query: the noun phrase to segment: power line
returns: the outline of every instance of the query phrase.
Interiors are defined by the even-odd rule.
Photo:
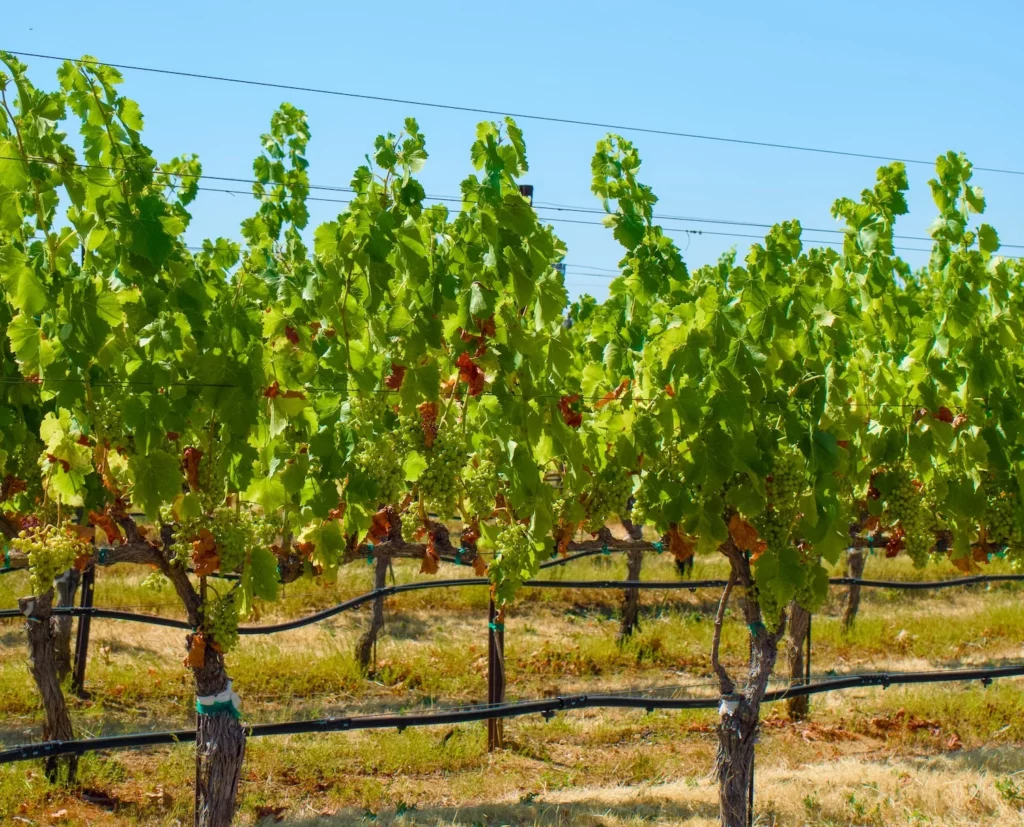
[[[654,213],[652,219],[658,221],[680,221],[706,224],[771,229],[775,224],[734,219],[722,219]],[[159,174],[174,178],[202,179],[229,183],[252,184],[265,184],[255,179],[199,173],[158,170]],[[598,208],[546,203],[529,205],[535,210],[579,213],[605,216],[614,214]],[[115,173],[125,173],[125,168],[103,165],[56,161],[52,159],[34,156],[28,160],[55,166],[67,165],[82,169],[97,169]],[[352,187],[307,183],[306,188],[313,191],[356,193]],[[446,195],[425,195],[426,200],[449,203],[477,203],[471,199]],[[807,232],[835,234],[844,236],[848,233],[844,229],[807,227],[801,226],[801,230]],[[894,239],[931,243],[935,240],[929,237],[892,234]],[[252,196],[252,192],[204,187],[198,187],[203,191]],[[306,201],[348,204],[352,199],[344,200],[313,196],[307,196]],[[705,234],[757,239],[763,239],[763,235],[740,234],[706,231]],[[1024,244],[1000,242],[1000,248],[1024,249]],[[809,244],[831,244],[835,242],[810,239],[803,239]],[[560,220],[566,223],[600,223],[548,218],[549,222]],[[0,160],[25,161],[18,156],[0,156]],[[928,251],[907,247],[895,247],[902,250],[924,252]],[[183,185],[170,184],[181,189]]]
[[[890,162],[897,161],[907,164],[933,166],[935,162],[926,160],[776,142],[693,133],[657,128],[626,125],[529,113],[519,113],[479,107],[408,99],[289,84],[184,71],[72,58],[26,52],[10,51],[15,55],[57,61],[68,61],[132,71],[258,87],[310,93],[339,97],[498,117],[510,116],[517,119],[576,126],[593,127],[608,130],[639,133],[713,142]],[[974,166],[975,170],[1000,174],[1024,176],[1024,170]]]

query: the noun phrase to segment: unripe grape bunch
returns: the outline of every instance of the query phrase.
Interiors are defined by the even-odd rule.
[[[355,459],[357,466],[377,485],[377,506],[397,504],[401,497],[405,483],[403,468],[404,451],[400,434],[390,433],[381,437],[365,442]]]
[[[807,483],[806,463],[802,454],[795,449],[777,451],[772,458],[770,473],[766,481],[767,496],[770,506],[781,513],[795,510],[798,501],[806,489]]]
[[[527,527],[519,523],[513,523],[501,530],[496,540],[496,550],[494,560],[489,569],[495,588],[496,601],[500,604],[507,603],[523,581],[529,577],[534,569],[536,551]]]
[[[203,629],[205,636],[219,647],[223,653],[229,652],[237,643],[239,637],[238,628],[238,612],[236,604],[234,591],[230,591],[226,596],[207,602],[204,608]]]
[[[440,432],[430,448],[424,449],[428,466],[418,479],[418,489],[426,508],[435,513],[443,520],[449,520],[454,513],[459,499],[458,479],[466,463],[466,455],[460,433],[449,429],[445,429]]]
[[[30,575],[30,587],[34,595],[41,595],[51,590],[55,578],[72,568],[77,557],[89,550],[89,545],[77,537],[71,529],[65,527],[47,526],[40,529],[20,532],[10,543],[12,548],[25,554],[28,560]]]
[[[984,526],[988,541],[999,544],[1012,545],[1019,543],[1021,538],[1021,516],[1020,501],[1015,493],[1007,491],[997,491],[990,494],[987,501],[984,519]]]
[[[904,549],[917,566],[923,566],[927,561],[927,556],[934,542],[934,536],[930,528],[932,522],[929,518],[924,496],[921,489],[906,466],[901,464],[890,470],[892,481],[891,489],[886,497],[886,514],[891,527],[899,526],[903,532]]]
[[[617,467],[609,466],[595,478],[593,487],[587,500],[587,519],[586,530],[594,535],[602,528],[609,517],[616,516],[624,516],[627,512],[626,504],[632,493],[633,485],[633,474]]]
[[[475,463],[471,462],[466,471],[463,481],[465,492],[464,504],[470,516],[478,518],[488,518],[494,509],[498,486],[498,479],[496,465],[488,458],[478,458]]]

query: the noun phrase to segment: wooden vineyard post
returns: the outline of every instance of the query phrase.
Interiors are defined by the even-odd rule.
[[[861,587],[859,583],[849,584],[843,618],[843,629],[849,631],[852,627],[858,612],[861,594]],[[856,580],[862,579],[865,565],[865,557],[863,549],[852,549],[848,555],[848,576]]]
[[[794,599],[790,605],[789,637],[787,643],[787,650],[790,672],[790,686],[795,687],[809,683],[809,657],[811,614]],[[796,720],[803,719],[809,712],[809,696],[799,695],[787,699],[787,710],[790,718]]]
[[[91,621],[91,616],[86,613],[79,617],[76,642],[74,664],[72,676],[72,689],[78,697],[85,697],[84,684],[84,678],[86,669]],[[81,608],[89,608],[93,607],[95,576],[95,564],[89,564],[81,575]]]
[[[497,612],[493,598],[489,601],[488,642],[488,706],[502,703],[505,698],[504,631],[504,612]],[[503,718],[488,719],[488,752],[504,747],[503,730]]]
[[[73,623],[73,617],[69,615],[55,615],[53,619],[55,654],[58,678],[63,681],[72,670],[71,639],[71,634]],[[82,572],[75,568],[71,568],[55,579],[55,586],[57,599],[56,606],[60,608],[73,607]]]

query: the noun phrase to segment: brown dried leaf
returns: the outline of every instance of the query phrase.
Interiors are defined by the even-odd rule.
[[[680,532],[677,525],[672,524],[668,532],[669,540],[669,549],[673,554],[676,560],[680,562],[684,562],[690,559],[694,554],[694,540]]]
[[[753,551],[756,547],[758,540],[758,534],[755,528],[738,514],[733,514],[730,520],[728,528],[731,536],[737,547],[745,551]]]
[[[376,543],[387,537],[390,531],[390,521],[386,509],[381,509],[374,514],[371,519],[371,526],[368,532],[370,542]]]
[[[192,560],[196,576],[206,576],[212,574],[218,570],[220,562],[215,538],[209,529],[203,528],[199,534],[199,538],[192,543],[193,549]]]
[[[630,384],[630,379],[625,377],[615,389],[605,394],[601,399],[596,402],[594,407],[598,409],[602,408],[611,402],[619,398],[628,388]]]
[[[191,636],[188,653],[184,661],[184,667],[192,669],[199,669],[204,666],[205,660],[206,641],[203,634],[200,632]]]
[[[432,537],[422,559],[420,573],[427,574],[435,574],[438,572],[440,559],[433,547],[433,542]]]

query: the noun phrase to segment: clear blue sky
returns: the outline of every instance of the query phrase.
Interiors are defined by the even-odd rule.
[[[423,100],[709,134],[930,159],[949,148],[965,151],[977,165],[1024,170],[1024,87],[1019,57],[1024,9],[1018,2],[834,3],[537,2],[240,3],[208,2],[18,3],[4,9],[0,48],[74,57],[88,52],[104,60]],[[454,194],[470,167],[468,153],[477,116],[411,107],[128,72],[124,92],[139,101],[146,116],[146,141],[160,157],[197,151],[207,173],[246,177],[275,105],[286,99],[307,111],[311,126],[311,181],[344,186],[379,132],[399,130],[404,116],[415,115],[426,133],[430,160],[422,176],[428,194]],[[854,195],[874,181],[874,161],[627,133],[642,150],[644,180],[656,188],[661,213],[762,222],[799,218],[805,227],[834,227],[828,208],[837,196]],[[599,129],[524,121],[536,203],[598,206],[590,191],[589,161]],[[569,291],[605,296],[607,277],[586,275],[572,265],[613,268],[620,253],[604,228],[552,222],[569,247]],[[977,173],[989,201],[989,217],[1004,242],[1024,243],[1024,176]],[[238,222],[253,209],[246,197],[203,192],[195,206],[191,241],[219,235],[238,238]],[[897,232],[922,236],[934,216],[925,167],[910,166],[911,210]],[[709,262],[734,244],[743,252],[752,240],[678,235],[690,267]],[[55,62],[27,58],[37,84],[53,86]],[[340,205],[311,204],[313,225],[333,217]],[[749,228],[703,225],[704,230],[760,233]],[[921,264],[927,255],[907,251],[907,260]]]

